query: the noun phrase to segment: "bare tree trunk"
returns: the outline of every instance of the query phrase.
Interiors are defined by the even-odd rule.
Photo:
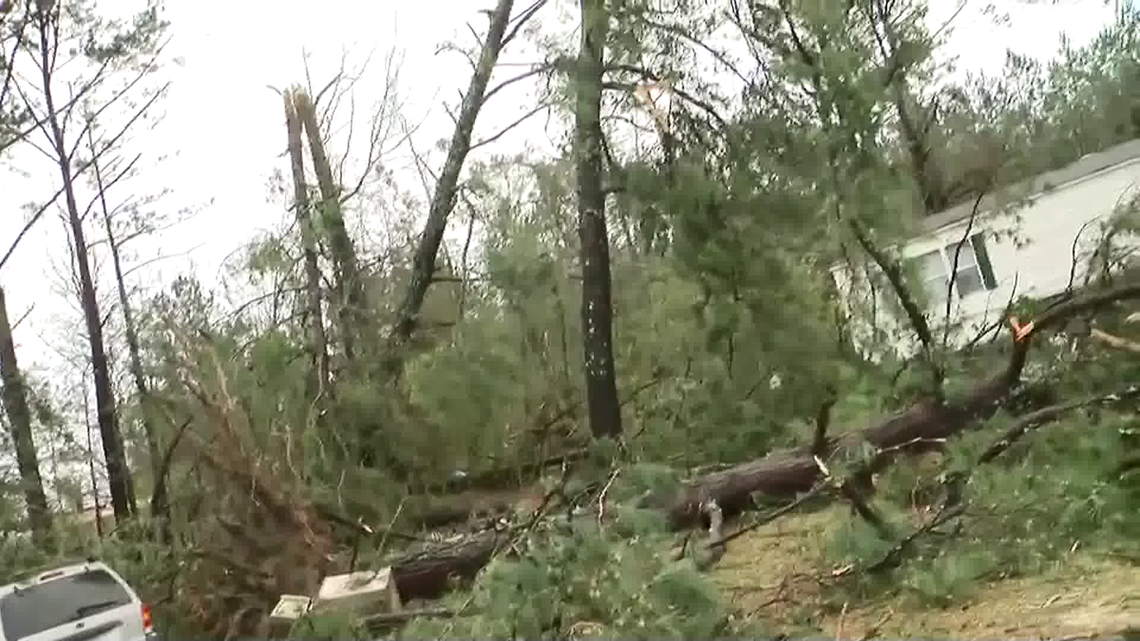
[[[434,274],[436,261],[448,220],[457,198],[459,176],[470,149],[474,125],[484,102],[489,82],[503,45],[514,0],[499,0],[491,15],[489,29],[483,44],[480,59],[464,95],[443,168],[433,192],[427,219],[415,253],[410,281],[397,311],[392,337],[393,348],[387,358],[388,373],[394,377],[402,371],[403,359],[395,348],[409,339],[416,328],[416,322]]]
[[[158,479],[161,456],[154,420],[152,401],[144,373],[137,330],[129,297],[126,289],[118,243],[115,236],[110,213],[106,200],[103,179],[92,132],[92,128],[88,128],[88,142],[92,157],[92,165],[115,274],[118,295],[123,317],[131,374],[138,396],[154,491],[151,501],[151,515],[164,521],[169,521],[169,505],[164,488]]]
[[[57,164],[62,182],[69,223],[74,241],[76,265],[80,281],[81,297],[91,354],[98,421],[105,456],[113,509],[117,523],[124,523],[136,510],[136,503],[127,468],[122,438],[117,419],[117,413],[104,340],[102,322],[88,258],[88,250],[82,221],[75,194],[70,155],[54,100],[51,75],[53,50],[49,41],[50,26],[47,16],[41,16],[39,32],[43,89],[47,112],[47,123],[50,129]]]
[[[582,268],[582,297],[581,312],[588,407],[591,433],[596,437],[617,437],[622,431],[620,408],[617,394],[612,342],[612,308],[609,246],[605,215],[605,194],[602,187],[602,155],[601,104],[605,42],[607,36],[608,16],[605,0],[581,0],[582,31],[576,88],[576,116],[575,153],[578,193],[580,252]]]
[[[51,516],[43,486],[35,443],[33,438],[31,414],[27,400],[25,384],[19,368],[3,289],[0,287],[0,378],[3,384],[3,405],[8,418],[16,454],[17,466],[28,514],[28,520],[37,544],[43,547],[49,546],[53,538]]]
[[[362,331],[363,313],[367,306],[364,284],[360,276],[356,252],[345,225],[341,203],[341,189],[336,183],[321,135],[314,104],[306,92],[298,87],[292,92],[294,112],[303,124],[308,140],[321,196],[320,212],[322,224],[328,232],[332,258],[337,272],[334,282],[338,302],[341,329],[346,358],[353,360],[356,355],[356,334]]]
[[[321,303],[320,274],[315,236],[311,218],[310,205],[305,177],[302,143],[302,124],[298,116],[294,101],[301,92],[299,88],[285,93],[284,104],[294,191],[294,205],[296,218],[301,234],[306,284],[308,327],[309,338],[307,348],[310,354],[311,366],[306,385],[306,398],[313,402],[319,419],[324,402],[319,401],[329,388],[329,359]]]
[[[98,476],[96,470],[90,417],[89,396],[85,384],[83,390],[83,403],[87,440],[87,460],[91,484],[97,536],[101,539],[104,533],[102,517],[102,507],[99,497]]]

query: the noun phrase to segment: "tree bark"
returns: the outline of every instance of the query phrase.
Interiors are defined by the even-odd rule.
[[[581,42],[577,68],[575,152],[578,198],[580,253],[582,276],[582,292],[581,313],[588,412],[591,432],[595,437],[618,437],[622,431],[621,413],[617,394],[612,342],[612,305],[609,245],[605,215],[605,195],[602,185],[602,155],[601,102],[608,15],[604,0],[581,0]]]
[[[386,368],[390,377],[398,377],[403,367],[404,360],[399,353],[399,347],[410,339],[416,327],[418,317],[434,274],[436,261],[448,220],[457,199],[459,177],[470,148],[474,126],[485,99],[488,84],[502,48],[514,0],[499,0],[490,17],[490,23],[477,66],[464,95],[447,154],[440,176],[433,192],[428,214],[413,260],[411,276],[403,298],[397,310]]]
[[[453,577],[470,580],[490,561],[496,546],[507,534],[489,530],[470,537],[466,537],[458,541],[429,547],[423,550],[402,555],[391,562],[392,573],[402,600],[406,602],[415,599],[436,599],[451,589]]]
[[[129,519],[136,511],[135,497],[126,462],[122,438],[117,419],[117,413],[104,340],[102,321],[87,253],[88,249],[75,193],[69,153],[54,100],[51,77],[53,49],[49,40],[49,33],[52,28],[47,15],[41,15],[39,29],[41,58],[40,63],[47,117],[57,165],[63,186],[69,225],[72,233],[82,304],[88,336],[96,397],[96,409],[107,469],[107,474],[116,522],[120,524]]]
[[[90,414],[89,392],[86,386],[83,386],[83,404],[85,427],[87,443],[87,464],[95,513],[96,534],[101,540],[104,535],[104,529],[102,511],[102,506],[99,496],[99,486],[94,457],[94,452]]]
[[[356,340],[358,333],[363,331],[362,325],[367,302],[364,284],[360,274],[356,251],[345,225],[341,200],[341,188],[336,182],[323,142],[314,104],[306,92],[297,87],[293,92],[293,110],[304,126],[321,195],[321,223],[328,233],[331,253],[336,270],[334,285],[340,309],[340,322],[346,358],[353,360],[356,356]]]
[[[38,457],[32,431],[32,419],[27,400],[25,383],[19,368],[3,289],[0,287],[0,380],[3,384],[3,405],[8,418],[17,461],[17,466],[27,510],[29,524],[38,546],[48,547],[52,540],[52,523],[38,463]]]
[[[306,287],[307,329],[309,335],[307,349],[310,355],[310,370],[306,385],[306,398],[315,403],[315,409],[320,417],[324,403],[320,400],[329,388],[329,360],[321,302],[320,271],[305,174],[302,144],[302,125],[294,104],[300,89],[285,93],[284,104],[288,137],[288,145],[294,189],[294,206],[296,219],[301,232]]]
[[[436,495],[426,494],[409,496],[401,519],[420,528],[433,529],[467,521],[481,515],[485,517],[506,515],[515,510],[539,504],[543,493],[541,487],[532,483],[525,485],[495,489],[473,489],[452,493]]]
[[[166,497],[157,495],[160,490],[165,494],[165,484],[160,483],[159,473],[161,457],[150,394],[143,368],[138,334],[129,297],[125,285],[119,245],[116,240],[106,200],[101,170],[98,160],[91,128],[88,128],[88,142],[92,157],[92,164],[115,274],[118,295],[123,317],[131,374],[138,396],[154,491],[152,495],[151,506],[152,515],[165,523],[169,521],[169,503]]]

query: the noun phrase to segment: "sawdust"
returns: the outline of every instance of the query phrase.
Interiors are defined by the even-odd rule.
[[[787,516],[734,541],[711,575],[743,615],[764,621],[775,629],[847,639],[891,638],[1014,639],[1055,639],[1121,636],[1124,629],[1140,629],[1140,567],[1122,560],[1083,551],[1076,552],[1045,574],[980,583],[972,593],[943,607],[923,607],[901,590],[863,602],[848,601],[846,607],[836,603],[838,591],[830,574],[840,568],[826,566],[822,552],[830,529],[851,516],[847,508],[836,506],[813,513]]]

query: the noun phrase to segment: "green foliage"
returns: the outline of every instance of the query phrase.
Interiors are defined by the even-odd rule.
[[[610,493],[612,500],[618,503],[631,503],[648,494],[669,496],[677,489],[681,481],[676,469],[666,465],[651,463],[640,463],[624,468],[621,472],[620,478],[614,483]]]
[[[715,588],[688,563],[675,563],[663,560],[664,542],[649,522],[642,521],[635,512],[623,509],[615,518],[614,532],[600,532],[597,524],[584,520],[571,523],[558,522],[550,532],[532,535],[527,556],[517,559],[498,558],[486,568],[467,605],[473,614],[450,621],[417,621],[404,630],[404,635],[417,638],[558,638],[571,629],[591,637],[652,638],[707,638],[725,630],[728,615]],[[464,605],[462,596],[455,598],[456,605]]]
[[[295,623],[290,631],[290,637],[318,640],[337,641],[342,641],[350,639],[364,639],[368,638],[365,632],[359,629],[351,617],[344,614],[334,613],[316,613],[304,616]]]
[[[904,463],[891,468],[880,481],[876,503],[903,534],[921,527],[915,501],[935,500],[934,508],[924,518],[933,518],[940,495],[929,493],[940,473],[955,471],[971,474],[963,500],[968,506],[964,517],[940,528],[941,533],[918,537],[900,570],[875,577],[856,573],[846,588],[864,596],[886,589],[900,588],[923,605],[943,606],[969,596],[987,581],[1046,572],[1080,550],[1133,550],[1140,524],[1133,507],[1139,498],[1137,486],[1119,473],[1130,455],[1126,433],[1135,420],[1127,413],[1078,411],[1027,435],[989,465],[977,466],[978,457],[1015,418],[1001,417],[991,420],[987,430],[971,433],[952,441],[937,466]],[[855,518],[832,533],[825,556],[830,564],[854,563],[857,569],[878,562],[898,541],[883,541],[872,527]]]
[[[70,16],[84,31],[82,52],[94,62],[101,64],[113,63],[124,64],[153,53],[160,44],[161,37],[169,26],[169,22],[161,18],[161,3],[151,0],[144,9],[131,17],[130,21],[108,20],[94,13],[92,4],[88,2],[71,2],[66,6]]]
[[[968,127],[1004,142],[1011,153],[1003,174],[1010,180],[1057,167],[1136,136],[1140,119],[1135,107],[1136,78],[1140,70],[1140,42],[1137,38],[1140,14],[1134,9],[1126,12],[1085,47],[1063,46],[1057,59],[1046,63],[1009,53],[1004,71],[994,76],[972,75],[957,97],[963,101],[952,108],[947,120],[956,129]]]

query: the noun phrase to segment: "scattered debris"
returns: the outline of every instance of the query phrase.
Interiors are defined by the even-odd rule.
[[[384,567],[374,571],[360,571],[329,576],[324,579],[312,606],[313,613],[340,612],[356,616],[364,616],[389,612],[398,612],[401,608],[401,601],[390,567]]]
[[[277,604],[270,614],[269,623],[272,636],[276,637],[286,635],[295,623],[302,617],[309,612],[312,605],[312,600],[309,596],[286,594],[282,594]]]

